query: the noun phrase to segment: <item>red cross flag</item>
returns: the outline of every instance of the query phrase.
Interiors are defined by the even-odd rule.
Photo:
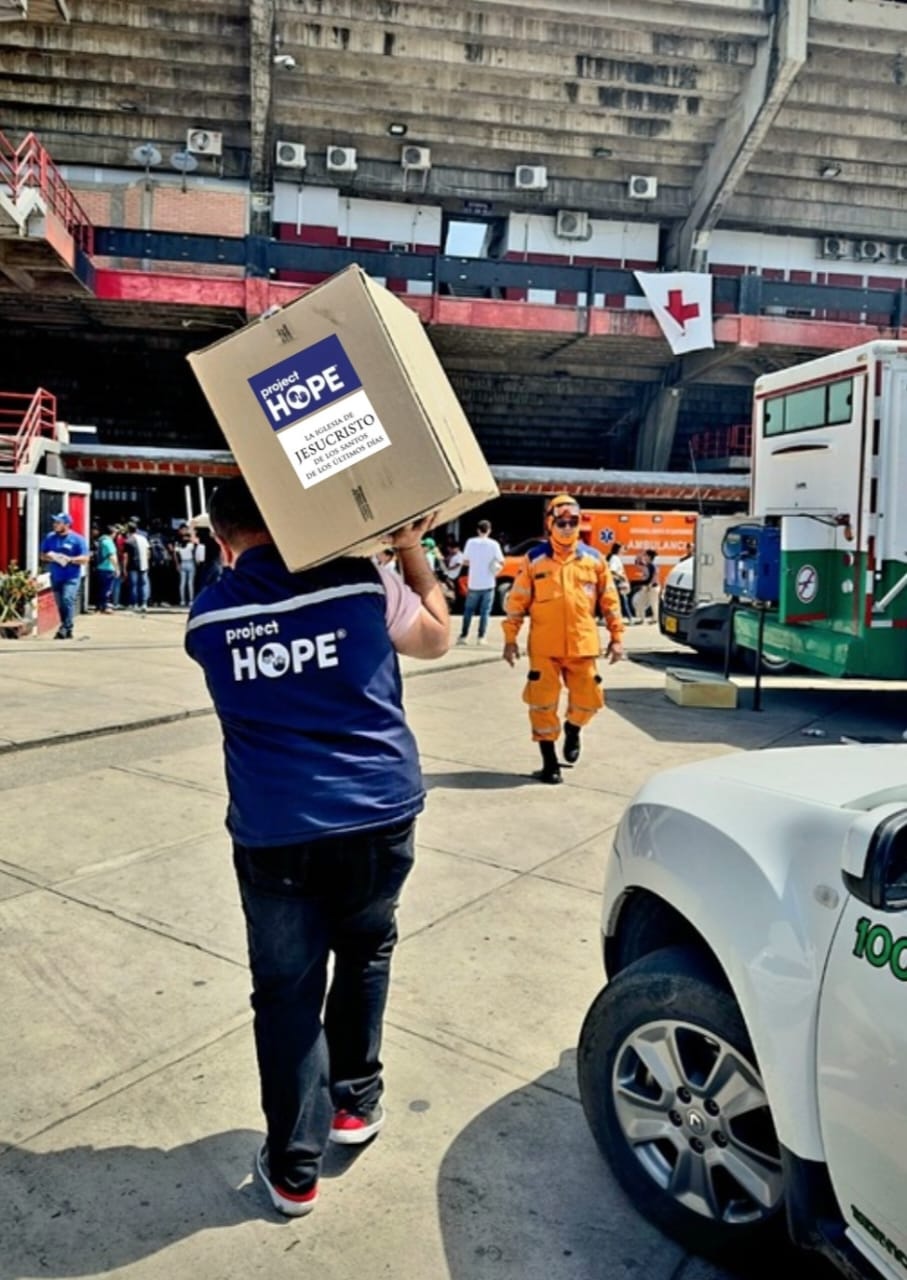
[[[650,273],[635,271],[635,276],[647,299],[674,354],[679,355],[692,351],[714,347],[712,320],[712,278],[710,274],[694,272]]]

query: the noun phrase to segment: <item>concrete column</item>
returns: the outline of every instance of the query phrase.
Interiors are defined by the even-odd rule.
[[[706,270],[709,233],[717,224],[728,201],[733,195],[785,101],[796,78],[806,61],[808,44],[809,0],[779,0],[768,38],[758,46],[755,60],[742,89],[718,133],[706,162],[693,186],[690,212],[683,224],[672,233],[666,255],[667,265],[679,269]]]
[[[677,386],[667,387],[662,386],[650,402],[643,419],[637,439],[635,463],[638,469],[649,471],[663,471],[668,470],[682,396],[682,388]]]
[[[273,181],[273,155],[272,86],[276,33],[275,0],[250,0],[249,14],[250,22],[250,207],[249,230],[252,236],[270,236],[272,223]]]

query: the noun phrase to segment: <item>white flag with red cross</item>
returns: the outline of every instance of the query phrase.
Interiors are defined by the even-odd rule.
[[[712,276],[708,273],[689,272],[651,273],[635,271],[634,275],[643,291],[674,354],[679,355],[692,351],[714,347],[712,319]]]

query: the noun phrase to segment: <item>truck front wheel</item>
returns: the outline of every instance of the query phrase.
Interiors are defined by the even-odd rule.
[[[738,1006],[694,950],[676,947],[653,952],[625,968],[598,996],[586,1017],[578,1047],[578,1074],[581,1099],[592,1133],[623,1189],[647,1217],[690,1250],[721,1260],[782,1235],[784,1190],[780,1150],[763,1084]]]

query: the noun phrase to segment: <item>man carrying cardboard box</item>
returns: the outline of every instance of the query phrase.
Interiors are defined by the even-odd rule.
[[[432,520],[419,520],[391,536],[401,573],[380,569],[368,558],[342,558],[296,573],[287,570],[244,480],[231,480],[218,487],[210,501],[210,524],[230,571],[196,598],[187,624],[186,649],[202,668],[223,730],[229,802],[227,819],[246,924],[253,988],[254,1028],[267,1137],[256,1166],[276,1209],[292,1217],[312,1210],[325,1143],[362,1144],[384,1125],[380,1049],[399,894],[412,865],[415,815],[423,808],[424,794],[415,741],[404,718],[398,657],[439,658],[449,646],[449,613],[440,585],[427,563],[420,539]],[[334,954],[334,971],[322,1022],[329,953]]]

